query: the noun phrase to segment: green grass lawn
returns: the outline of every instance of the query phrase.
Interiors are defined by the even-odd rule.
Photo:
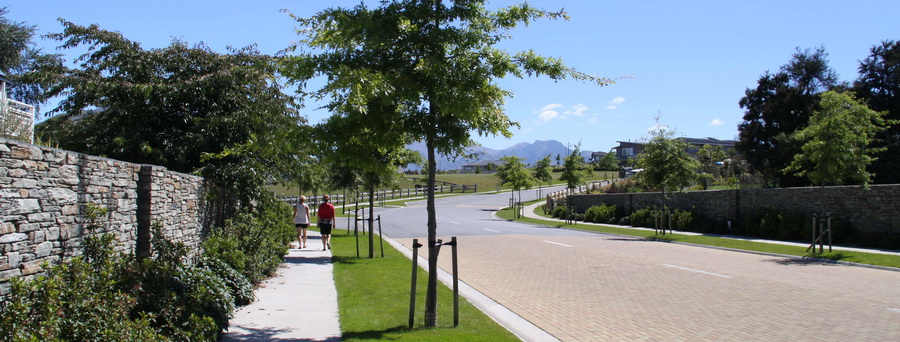
[[[527,218],[517,219],[517,221],[538,224],[547,225],[621,235],[639,237],[669,241],[695,244],[769,253],[818,258],[864,264],[900,268],[900,256],[861,252],[836,250],[819,254],[813,254],[806,252],[806,247],[801,247],[757,242],[709,236],[701,236],[676,234],[658,235],[651,231],[633,229],[610,226],[577,223],[573,225],[564,225],[562,220],[555,219],[547,217],[546,219],[535,219]],[[513,216],[513,212],[507,208],[497,213],[499,217],[511,220]],[[538,207],[536,212],[544,217],[542,208]]]
[[[334,272],[338,295],[340,322],[343,341],[389,340],[394,341],[519,341],[516,337],[464,299],[460,297],[460,327],[453,327],[452,290],[440,283],[438,291],[438,328],[427,328],[423,326],[427,273],[420,268],[418,273],[416,309],[414,329],[408,329],[412,261],[385,242],[385,258],[380,258],[379,239],[375,241],[376,259],[356,258],[356,243],[353,235],[346,235],[346,230],[335,230],[332,241]],[[367,236],[360,236],[360,255],[368,255]]]

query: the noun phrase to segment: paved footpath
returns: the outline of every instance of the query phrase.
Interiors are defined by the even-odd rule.
[[[230,320],[230,328],[220,341],[340,341],[340,331],[336,291],[331,260],[332,254],[330,250],[322,251],[320,236],[317,231],[310,230],[306,249],[291,249],[274,277],[265,280],[256,291],[257,301],[239,309],[234,318]]]

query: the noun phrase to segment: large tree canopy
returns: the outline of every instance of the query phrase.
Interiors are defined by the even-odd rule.
[[[300,126],[305,120],[296,112],[293,97],[283,94],[277,81],[274,58],[260,54],[253,46],[218,54],[202,44],[191,47],[179,40],[164,48],[145,50],[137,43],[124,38],[120,33],[103,30],[95,25],[85,27],[61,20],[65,31],[48,36],[61,42],[61,50],[86,46],[87,52],[76,60],[77,66],[39,69],[29,73],[29,77],[44,80],[49,87],[45,97],[62,96],[64,100],[50,113],[62,113],[39,128],[39,134],[66,149],[133,162],[160,165],[180,172],[197,172],[219,181],[241,197],[252,197],[264,192],[264,181],[286,174],[297,159],[293,157],[303,148],[296,140]]]
[[[330,99],[332,107],[343,104],[354,106],[357,113],[369,116],[387,115],[391,119],[379,119],[375,121],[394,121],[416,140],[424,141],[427,147],[428,189],[434,189],[435,153],[456,155],[472,144],[471,133],[510,135],[509,127],[515,125],[503,112],[504,99],[511,93],[500,88],[493,80],[511,75],[517,77],[545,75],[554,79],[572,78],[591,81],[601,85],[610,84],[611,80],[581,73],[565,66],[557,59],[541,57],[531,51],[512,54],[493,46],[507,37],[510,29],[534,19],[547,18],[566,18],[565,12],[547,12],[522,4],[494,11],[486,10],[484,0],[396,0],[383,2],[371,9],[363,3],[351,9],[339,8],[326,9],[309,18],[295,17],[301,26],[299,33],[304,37],[299,47],[311,49],[285,61],[285,73],[301,85],[314,76],[327,75],[327,85],[313,93]],[[426,297],[426,326],[436,325],[436,220],[433,191],[429,191],[427,203],[429,252],[429,282]],[[368,106],[371,100],[390,98],[401,111],[371,111]]]
[[[41,96],[44,91],[40,79],[29,78],[23,77],[28,71],[47,68],[55,68],[61,65],[61,56],[57,54],[47,54],[35,46],[34,40],[35,26],[22,22],[15,22],[6,18],[7,8],[3,6],[0,10],[0,72],[14,83],[8,90],[10,98],[39,107],[42,102]]]
[[[900,42],[892,41],[885,41],[871,48],[869,57],[860,62],[858,78],[854,84],[854,89],[860,100],[865,102],[870,109],[877,111],[887,111],[885,119],[892,120],[893,124],[876,136],[872,146],[884,148],[882,152],[876,154],[877,159],[870,167],[871,172],[875,174],[874,183],[900,183],[900,124],[897,123],[900,118]]]
[[[793,172],[800,176],[806,176],[816,185],[840,185],[846,182],[856,182],[867,188],[871,176],[865,169],[875,159],[870,155],[882,148],[870,148],[869,146],[876,134],[883,130],[887,123],[883,118],[885,112],[876,112],[857,102],[852,92],[844,93],[829,91],[822,94],[821,109],[814,112],[807,127],[795,132],[796,140],[802,142],[802,153],[797,154],[785,172]]]
[[[740,139],[736,149],[744,154],[749,164],[769,182],[785,186],[803,185],[808,184],[801,178],[781,172],[800,151],[799,143],[792,140],[793,132],[806,126],[812,112],[818,109],[818,97],[821,92],[831,89],[837,84],[837,76],[828,65],[827,54],[822,47],[812,50],[797,50],[789,63],[781,67],[780,71],[774,74],[767,73],[760,77],[756,88],[746,90],[745,95],[739,102],[740,106],[746,110],[743,120],[738,126]]]

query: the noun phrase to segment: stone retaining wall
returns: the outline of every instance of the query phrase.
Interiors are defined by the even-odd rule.
[[[747,216],[753,214],[763,207],[774,207],[786,212],[810,216],[819,211],[821,206],[836,217],[853,224],[858,231],[865,232],[900,233],[900,183],[887,185],[872,185],[869,191],[862,189],[858,186],[847,186],[788,188],[697,191],[671,194],[670,206],[674,209],[688,210],[719,222],[731,221],[737,223]],[[567,203],[575,208],[577,212],[583,212],[589,207],[605,203],[616,205],[628,213],[650,206],[659,206],[661,197],[659,193],[626,193],[622,194],[581,195],[568,196]]]
[[[150,225],[157,222],[162,224],[165,235],[173,240],[184,243],[194,251],[198,250],[203,229],[203,178],[171,171],[159,166],[141,165],[8,140],[0,138],[0,296],[7,294],[10,278],[33,275],[43,271],[42,263],[55,264],[65,259],[82,253],[84,237],[102,233],[112,233],[116,236],[115,249],[126,253],[149,254]],[[98,220],[102,228],[89,232],[85,211],[89,203],[107,208],[107,214]]]

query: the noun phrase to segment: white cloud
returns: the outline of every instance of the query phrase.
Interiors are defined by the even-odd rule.
[[[618,105],[619,105],[625,102],[625,100],[623,97],[619,96],[610,101],[608,105],[604,108],[609,109],[619,109]]]
[[[587,105],[582,104],[578,104],[574,106],[571,109],[564,112],[565,115],[581,116],[585,116],[588,109]]]
[[[720,126],[725,124],[725,121],[717,118],[712,121],[711,121],[709,125],[715,127]]]
[[[668,130],[669,128],[668,126],[662,125],[658,123],[653,126],[649,127],[647,130],[648,134],[654,134],[655,132],[659,132]]]
[[[564,106],[561,104],[548,104],[539,110],[538,117],[544,121],[544,122],[548,122],[558,117],[559,117],[559,113],[556,109],[562,108]]]

